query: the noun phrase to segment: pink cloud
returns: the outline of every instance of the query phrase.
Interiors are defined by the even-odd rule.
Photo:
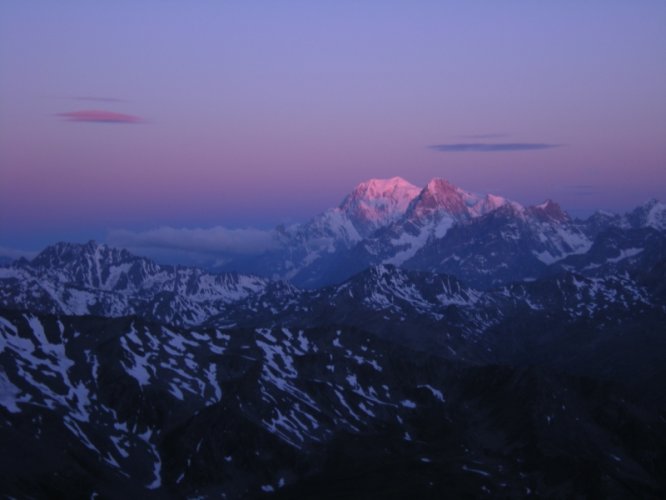
[[[63,117],[67,120],[74,122],[101,123],[108,123],[131,124],[140,123],[144,121],[141,118],[133,115],[119,113],[102,110],[83,110],[79,111],[75,111],[62,113],[57,114]]]

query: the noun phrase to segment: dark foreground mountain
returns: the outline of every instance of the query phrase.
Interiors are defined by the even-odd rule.
[[[530,322],[537,331],[544,330],[540,323],[562,333],[574,330],[594,334],[635,323],[650,328],[655,327],[666,302],[660,272],[666,259],[666,234],[648,228],[603,232],[587,254],[570,257],[551,267],[544,277],[489,290],[472,288],[450,276],[402,269],[387,264],[369,268],[341,284],[315,290],[300,290],[285,282],[273,282],[247,275],[206,273],[198,269],[158,265],[147,259],[91,242],[84,245],[63,243],[48,248],[31,261],[21,260],[0,270],[0,303],[6,308],[43,314],[90,315],[109,317],[136,316],[159,323],[185,327],[252,328],[281,325],[300,329],[333,325],[343,325],[368,331],[390,342],[432,352],[456,360],[497,363],[496,352],[520,354],[523,346],[544,336],[531,334],[513,344],[504,333],[513,329],[515,324]],[[629,250],[638,240],[641,245],[641,252]]]
[[[466,363],[402,347],[352,327],[225,329],[211,328],[184,329],[149,323],[137,318],[56,317],[5,311],[0,319],[2,376],[1,426],[3,448],[0,478],[3,495],[16,497],[117,498],[261,498],[366,498],[517,497],[660,498],[665,491],[666,439],[663,407],[610,379],[570,374],[549,366]],[[662,340],[650,350],[664,352]]]

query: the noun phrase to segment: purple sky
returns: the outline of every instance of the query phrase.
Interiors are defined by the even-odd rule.
[[[531,1],[337,1],[230,2],[120,1],[108,2],[11,0],[0,3],[0,247],[35,249],[59,239],[102,239],[110,229],[146,230],[165,225],[177,227],[267,227],[280,222],[302,220],[335,204],[362,179],[399,175],[420,186],[433,177],[443,177],[469,191],[498,193],[528,205],[552,197],[576,215],[598,207],[622,212],[652,197],[666,198],[666,1],[625,0],[537,2]]]

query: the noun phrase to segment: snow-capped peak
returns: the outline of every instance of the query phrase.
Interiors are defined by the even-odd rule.
[[[458,220],[462,220],[480,216],[509,204],[518,210],[522,211],[522,206],[505,198],[490,194],[483,196],[460,189],[447,180],[439,178],[435,178],[430,181],[413,202],[409,210],[412,219],[439,218],[439,214],[444,214]]]
[[[339,208],[343,212],[347,215],[360,232],[367,234],[394,221],[404,214],[412,200],[419,194],[420,189],[407,181],[399,177],[395,177],[388,179],[371,179],[361,183],[344,199]]]
[[[387,226],[402,217],[410,203],[421,190],[399,176],[388,179],[371,179],[361,183],[348,195],[344,199],[338,207],[332,208],[314,217],[305,224],[295,226],[281,231],[280,237],[284,240],[290,254],[298,252],[300,264],[296,264],[290,258],[288,264],[289,271],[286,276],[291,278],[302,265],[306,266],[326,255],[332,254],[339,248],[350,248],[363,239],[368,237],[381,228]]]
[[[663,203],[655,199],[651,199],[625,216],[632,227],[651,227],[658,230],[666,230],[666,204]]]
[[[79,269],[85,265],[84,262],[99,262],[103,261],[109,264],[116,264],[131,258],[131,254],[127,250],[111,248],[106,245],[91,240],[84,244],[60,242],[46,248],[31,260],[31,264],[35,266],[41,266],[45,268],[62,267],[70,267]]]
[[[540,204],[532,207],[530,207],[530,213],[541,220],[548,220],[558,222],[564,222],[569,220],[569,217],[567,213],[563,211],[559,204],[549,199]]]
[[[420,189],[406,180],[398,176],[387,179],[381,179],[373,178],[359,183],[353,191],[351,195],[361,195],[370,198],[385,197],[387,194],[409,192],[418,194]]]
[[[458,216],[463,214],[467,215],[467,206],[473,203],[474,196],[463,191],[444,179],[439,178],[435,178],[430,181],[414,200],[410,207],[410,215],[414,218],[420,219],[431,216],[436,213],[445,212],[451,215]]]
[[[646,224],[647,226],[662,230],[666,229],[666,204],[662,203],[655,199],[648,201],[650,207],[648,212]]]
[[[456,186],[446,179],[440,178],[433,178],[425,185],[424,191],[430,193],[434,196],[446,196],[452,193],[458,193],[462,191]]]
[[[480,216],[509,205],[514,213],[519,214],[523,212],[523,207],[518,203],[507,199],[503,197],[491,194],[487,194],[477,201],[470,207],[470,212],[472,216]]]

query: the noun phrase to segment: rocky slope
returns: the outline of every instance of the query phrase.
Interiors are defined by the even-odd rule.
[[[395,347],[370,333],[347,327],[324,327],[296,330],[285,327],[222,330],[214,328],[183,329],[145,322],[141,319],[39,316],[5,311],[0,318],[2,398],[0,402],[2,449],[2,494],[17,497],[65,497],[223,498],[400,497],[409,493],[422,497],[546,496],[659,497],[666,486],[660,473],[666,463],[663,417],[650,402],[635,397],[620,384],[583,375],[569,375],[546,367],[453,362],[428,353]]]

